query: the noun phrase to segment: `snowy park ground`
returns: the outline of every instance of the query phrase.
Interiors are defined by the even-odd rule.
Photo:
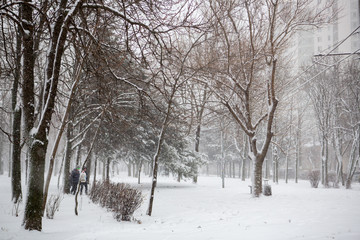
[[[243,182],[238,179],[226,179],[225,188],[221,189],[221,179],[216,177],[199,177],[199,181],[196,185],[190,182],[177,182],[171,178],[160,178],[156,190],[152,217],[146,216],[151,178],[143,178],[140,186],[136,184],[136,179],[128,178],[113,178],[114,181],[127,182],[142,189],[145,199],[140,209],[135,212],[134,217],[141,222],[118,222],[113,218],[111,213],[94,204],[84,195],[80,198],[79,215],[75,217],[74,210],[75,204],[73,195],[65,195],[60,207],[53,220],[43,219],[43,232],[24,230],[21,226],[23,216],[24,202],[21,206],[20,218],[13,216],[12,211],[10,178],[0,175],[0,240],[30,239],[43,240],[113,240],[117,239],[136,240],[225,240],[252,239],[256,240],[325,239],[360,240],[360,186],[357,182],[351,190],[326,188],[311,189],[309,181],[302,181],[297,184],[292,182],[288,184],[282,182],[278,185],[271,183],[273,196],[267,197],[253,198],[249,193],[249,181]],[[55,182],[50,191],[56,192]]]

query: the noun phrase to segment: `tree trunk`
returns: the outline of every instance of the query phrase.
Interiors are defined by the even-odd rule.
[[[269,177],[269,168],[268,159],[265,159],[265,167],[264,171],[265,175],[264,173],[265,177],[264,175],[265,179],[268,179]]]
[[[86,170],[87,168],[86,175],[88,185],[90,183],[91,171],[93,159],[95,156],[96,155],[92,152],[90,157],[86,165]]]
[[[289,138],[287,147],[286,156],[286,162],[285,179],[285,183],[288,183],[289,173],[289,160],[291,152],[292,140],[292,120],[293,102],[293,98],[291,99],[290,110],[289,128]]]
[[[30,169],[28,190],[27,203],[26,201],[24,220],[25,229],[42,231],[42,203],[43,191],[45,154],[47,149],[43,150],[43,145],[47,146],[46,139],[43,143],[41,138],[36,138],[28,140],[29,145]],[[23,109],[25,129],[26,137],[31,137],[30,133],[34,125],[34,47],[33,34],[34,30],[32,25],[33,21],[33,10],[31,6],[26,4],[21,4],[21,15],[23,28],[25,29],[27,34],[23,34],[23,69],[22,100],[24,104]],[[26,0],[27,3],[31,2],[30,0]]]
[[[343,168],[343,162],[342,145],[340,142],[339,129],[335,128],[334,130],[333,137],[333,146],[335,151],[336,163],[336,183],[337,185],[340,181],[344,187]],[[335,120],[335,124],[338,124],[338,114],[336,106],[334,109],[335,114],[334,115]]]
[[[27,30],[23,42],[23,73],[24,79],[22,96],[24,105],[23,110],[25,122],[25,131],[28,135],[32,134],[33,139],[30,145],[30,172],[29,179],[28,196],[25,209],[24,225],[25,229],[42,231],[42,209],[45,167],[45,160],[48,142],[47,140],[54,108],[61,65],[61,61],[64,50],[64,47],[67,35],[67,27],[71,19],[66,13],[71,14],[75,14],[82,1],[76,2],[71,11],[66,11],[67,0],[61,0],[58,6],[56,19],[52,31],[47,59],[45,82],[43,98],[46,102],[43,102],[39,112],[40,114],[35,133],[33,128],[34,124],[34,64],[33,29],[32,6],[26,4],[22,4],[23,24],[24,29]]]
[[[105,180],[106,182],[110,182],[110,164],[111,160],[110,157],[107,157],[106,168],[106,175]]]
[[[201,124],[198,124],[196,132],[195,141],[195,152],[199,153],[200,138],[201,128]],[[195,172],[196,170],[196,174],[193,177],[193,183],[197,183],[198,179],[198,170],[196,166]]]
[[[298,178],[299,162],[299,148],[298,144],[299,144],[297,140],[296,150],[295,165],[295,183],[298,183]]]
[[[167,113],[163,122],[161,131],[159,135],[156,151],[153,160],[153,167],[152,184],[150,196],[148,209],[147,211],[147,215],[151,216],[152,212],[154,198],[155,190],[157,183],[158,168],[158,164],[159,156],[161,151],[165,133],[170,115],[171,107],[171,101],[168,105]]]
[[[129,177],[131,177],[131,163],[130,160],[128,164],[126,164],[127,166],[127,168],[128,172],[127,170],[128,176]]]
[[[289,164],[289,151],[287,151],[285,163],[286,164],[285,169],[285,183],[288,183],[288,178]]]
[[[322,138],[321,147],[321,167],[322,171],[321,174],[322,180],[322,184],[326,187],[330,186],[328,184],[328,146],[326,137],[323,134]]]
[[[200,138],[201,129],[201,125],[199,123],[196,130],[195,139],[195,151],[198,152],[199,152]]]
[[[59,171],[58,175],[59,173],[57,185],[58,190],[60,190],[60,181],[62,174],[64,164],[65,160],[65,155],[63,155]]]
[[[103,160],[102,163],[103,163],[102,166],[102,177],[103,181],[106,181],[106,160]]]
[[[237,162],[233,161],[233,178],[236,178],[236,163]]]
[[[13,144],[12,159],[13,157],[12,164],[12,200],[15,204],[16,203],[21,199],[22,192],[21,187],[21,151],[20,142],[21,128],[20,130],[21,122],[21,111],[22,110],[18,109],[14,111],[13,120]]]
[[[43,192],[44,182],[45,160],[46,151],[48,143],[46,135],[44,130],[42,133],[35,137],[33,142],[30,148],[30,171],[29,178],[28,195],[25,210],[25,214],[24,221],[25,229],[42,231],[42,218]]]
[[[69,194],[70,192],[70,171],[71,171],[70,167],[72,150],[71,136],[72,134],[72,123],[70,122],[69,121],[67,125],[66,140],[67,138],[66,144],[65,161],[63,179],[64,186],[63,189],[63,193],[65,194]]]
[[[3,144],[4,144],[2,136],[0,136],[0,175],[3,175],[4,174],[4,170],[3,155]]]
[[[12,89],[11,93],[12,109],[13,113],[12,130],[13,139],[12,146],[12,167],[11,169],[12,173],[11,177],[12,185],[12,200],[15,204],[20,200],[22,192],[21,185],[21,139],[20,141],[21,135],[21,118],[22,112],[17,105],[18,86],[20,81],[21,63],[21,37],[19,31],[16,35],[16,50],[15,69],[14,80]]]
[[[177,178],[177,182],[180,182],[182,177],[182,173],[180,172],[178,172],[177,176],[178,174]]]
[[[261,195],[262,191],[262,171],[263,159],[258,158],[254,158],[253,161],[253,168],[252,187],[252,193],[254,197],[258,197]]]
[[[248,161],[249,149],[249,145],[248,136],[246,135],[244,135],[244,152],[242,160],[241,171],[241,177],[242,181],[245,181],[246,175],[246,162]]]
[[[82,145],[81,143],[77,146],[76,159],[76,166],[79,166],[81,161],[81,153]]]
[[[278,183],[279,183],[279,158],[280,157],[276,156],[275,163],[275,182]]]
[[[137,174],[136,167],[136,161],[133,161],[132,168],[132,177],[136,177],[136,172]]]
[[[222,158],[220,165],[221,176],[222,184],[222,188],[225,188],[225,168],[226,164],[224,160]]]
[[[93,186],[97,185],[96,184],[97,169],[97,161],[98,163],[97,157],[95,157],[94,166],[94,173],[93,182]]]
[[[302,149],[301,146],[302,143],[301,138],[301,127],[302,123],[301,118],[299,111],[298,112],[298,119],[296,139],[296,151],[295,168],[295,183],[298,183],[299,167],[300,166],[301,154]]]
[[[224,145],[223,140],[224,142],[224,135],[222,125],[221,123],[221,134],[220,139],[221,155],[221,164],[220,162],[221,170],[222,187],[223,188],[225,188],[225,170],[226,164],[225,160]]]
[[[229,163],[229,166],[228,171],[229,169],[228,177],[231,178],[232,178],[232,162],[231,161],[227,162]]]
[[[346,178],[345,185],[346,189],[351,189],[352,179],[356,169],[356,167],[359,161],[360,155],[360,127],[358,127],[358,128],[354,133],[354,138],[351,149],[348,164],[347,176]],[[358,148],[359,154],[356,158],[356,148]],[[355,146],[358,145],[358,147]]]
[[[28,179],[29,173],[28,174],[29,170],[29,149],[28,147],[26,151],[25,168],[25,185],[29,184],[28,183]]]
[[[141,160],[139,164],[138,171],[138,184],[140,184],[141,173],[143,162],[143,160]]]

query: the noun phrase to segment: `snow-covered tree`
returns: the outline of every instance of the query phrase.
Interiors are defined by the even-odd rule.
[[[262,191],[262,168],[273,134],[273,125],[275,113],[278,103],[278,88],[282,81],[277,68],[283,64],[283,55],[289,41],[296,30],[300,30],[305,25],[323,23],[326,19],[323,10],[312,6],[308,0],[296,1],[269,0],[263,1],[253,1],[244,0],[240,1],[207,1],[211,13],[215,33],[213,37],[218,40],[216,47],[220,53],[217,62],[218,69],[216,75],[211,77],[212,87],[219,99],[232,115],[234,119],[248,136],[250,143],[250,154],[253,164],[253,195],[258,198]],[[331,6],[330,0],[326,6]]]

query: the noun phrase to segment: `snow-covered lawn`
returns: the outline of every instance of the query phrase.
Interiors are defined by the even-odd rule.
[[[80,197],[79,216],[74,215],[74,195],[65,195],[59,210],[53,220],[43,218],[43,232],[25,231],[21,226],[24,204],[21,207],[20,217],[12,216],[11,191],[10,179],[5,176],[0,176],[0,239],[68,240],[80,240],[84,239],[99,240],[117,239],[132,240],[201,240],[264,239],[268,240],[313,239],[327,239],[360,240],[360,185],[355,183],[352,190],[338,189],[312,189],[307,181],[286,184],[282,182],[278,185],[271,183],[273,196],[269,197],[252,198],[249,193],[248,182],[242,182],[238,179],[226,179],[225,189],[221,189],[221,179],[216,177],[200,177],[197,185],[187,182],[178,183],[170,178],[160,178],[155,196],[153,214],[150,218],[146,213],[151,179],[144,177],[140,186],[136,184],[136,179],[128,178],[113,178],[114,181],[128,182],[142,189],[145,199],[141,208],[135,212],[134,217],[142,223],[132,222],[118,222],[113,218],[111,213],[92,203],[87,196]],[[51,191],[56,191],[54,182]]]

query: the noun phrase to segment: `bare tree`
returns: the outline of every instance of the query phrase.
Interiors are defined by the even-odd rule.
[[[349,153],[348,166],[345,185],[347,189],[351,188],[351,185],[354,174],[360,161],[360,102],[359,67],[359,62],[358,58],[354,58],[344,66],[345,71],[341,71],[346,74],[344,76],[340,77],[343,83],[346,88],[342,95],[339,99],[341,103],[341,108],[344,115],[347,116],[342,119],[342,125],[344,129],[347,129],[346,134],[343,138],[335,141],[343,141],[346,139],[346,135],[350,136],[351,149]],[[339,173],[340,174],[342,173],[340,164]],[[337,128],[339,126],[334,126]]]
[[[278,104],[277,93],[277,86],[282,83],[277,70],[283,60],[282,55],[286,49],[289,40],[295,31],[308,24],[318,24],[325,21],[323,9],[310,8],[310,1],[269,1],[252,1],[244,0],[242,1],[209,1],[208,4],[214,17],[215,38],[219,41],[217,48],[221,51],[219,62],[220,70],[213,80],[213,87],[216,91],[217,95],[249,138],[251,151],[249,154],[253,161],[253,195],[257,197],[262,193],[262,166],[273,135],[273,123],[276,109]]]
[[[177,104],[176,98],[181,88],[185,87],[187,82],[194,77],[196,71],[191,71],[189,66],[188,57],[193,48],[201,42],[203,35],[200,34],[199,36],[193,39],[189,39],[190,43],[185,45],[183,40],[172,46],[171,52],[164,53],[161,57],[161,61],[159,67],[156,72],[153,84],[152,86],[160,92],[165,103],[163,113],[162,111],[163,118],[161,128],[158,137],[155,153],[153,159],[153,169],[152,178],[153,178],[147,215],[151,216],[152,212],[155,190],[158,176],[159,156],[163,145],[165,134],[173,117],[174,110]],[[166,62],[170,63],[165,66],[161,62]]]

